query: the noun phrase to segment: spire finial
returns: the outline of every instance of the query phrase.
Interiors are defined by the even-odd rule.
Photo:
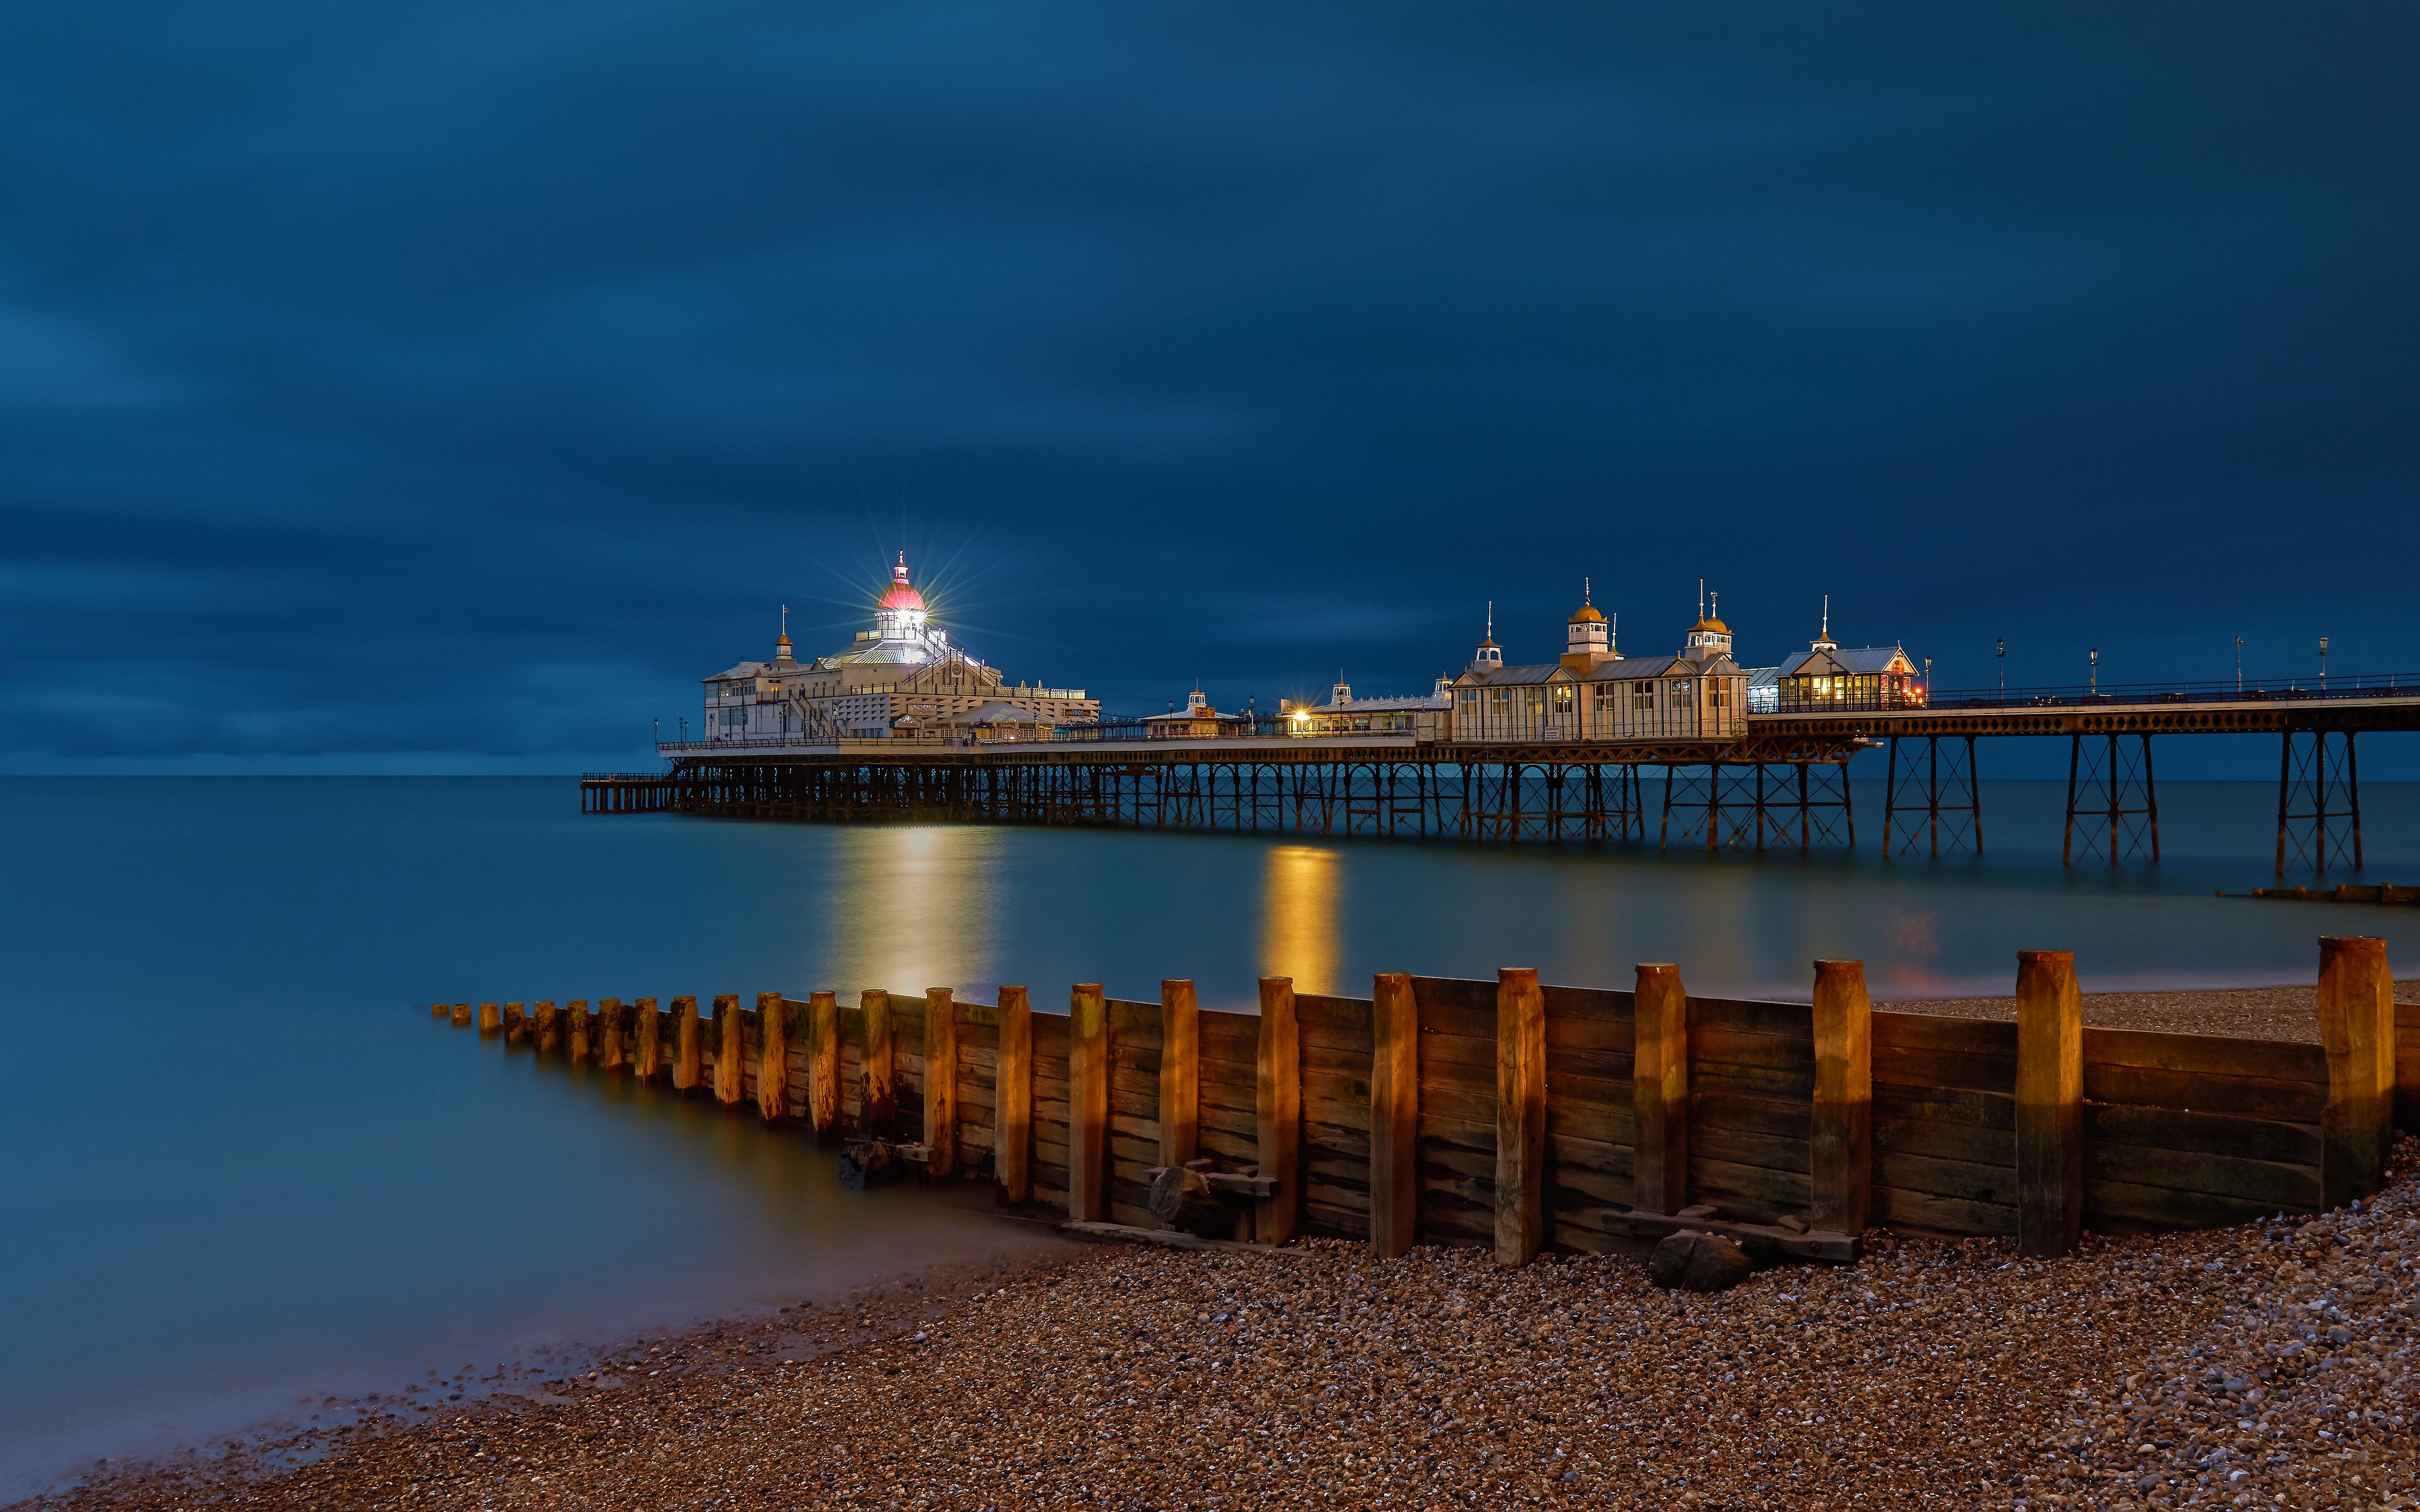
[[[1590,579],[1584,576],[1584,606],[1592,606],[1592,592]]]
[[[1828,640],[1828,593],[1823,596],[1823,606],[1822,622],[1819,633],[1824,638]]]
[[[1492,641],[1492,600],[1487,601],[1486,613],[1485,638]]]
[[[1713,616],[1715,620],[1719,621],[1719,596],[1717,591],[1713,596]]]
[[[1704,620],[1706,609],[1706,595],[1704,580],[1701,577],[1699,580],[1698,610],[1700,621]]]
[[[904,548],[898,554],[897,563],[894,569],[894,581],[903,584],[908,582],[908,571],[905,565]]]

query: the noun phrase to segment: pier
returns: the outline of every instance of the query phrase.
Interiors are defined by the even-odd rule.
[[[1816,962],[1809,1004],[1692,995],[1673,964],[1639,964],[1633,991],[1542,985],[1534,969],[1505,969],[1491,982],[1379,973],[1367,998],[1298,994],[1288,978],[1262,980],[1256,1014],[1200,1008],[1191,981],[1164,981],[1158,1002],[1121,1000],[1077,983],[1064,1014],[1035,1011],[1024,987],[1001,987],[996,1004],[959,1003],[951,989],[863,992],[847,1007],[835,991],[716,997],[704,1019],[693,997],[434,1005],[435,1014],[540,1055],[663,1084],[848,1149],[861,1173],[877,1159],[912,1164],[931,1179],[988,1180],[1003,1204],[1052,1211],[1080,1234],[1186,1242],[1224,1236],[1277,1245],[1304,1235],[1361,1241],[1381,1259],[1421,1242],[1487,1247],[1504,1266],[1523,1266],[1544,1250],[1631,1253],[1682,1229],[1721,1234],[1763,1258],[1852,1260],[1869,1226],[1930,1236],[2011,1236],[2032,1256],[2066,1254],[2080,1236],[2213,1227],[2334,1209],[2379,1190],[2395,1127],[2420,1128],[2420,1004],[2397,1005],[2383,941],[2350,935],[2319,940],[2319,1044],[2084,1027],[2071,954],[2021,952],[2014,1024],[1874,1010],[1859,962]]]
[[[2153,738],[2265,733],[2279,740],[2276,872],[2362,866],[2356,736],[2420,729],[2420,676],[2373,676],[2249,688],[2234,683],[1956,691],[1749,711],[1724,738],[1582,739],[1576,715],[1540,714],[1513,739],[1456,740],[1450,714],[1426,732],[1298,735],[1281,718],[1251,721],[1231,733],[1172,739],[1130,721],[1001,741],[944,735],[862,739],[757,738],[662,744],[665,771],[584,775],[583,812],[665,812],[802,821],[960,821],[1311,836],[1652,842],[1666,847],[1783,851],[1858,843],[1846,779],[1854,758],[1880,748],[1886,792],[1878,845],[1890,857],[1982,852],[1981,741],[2064,738],[2070,753],[2063,857],[2069,865],[2160,858]]]

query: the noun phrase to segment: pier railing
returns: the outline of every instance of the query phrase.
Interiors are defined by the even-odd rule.
[[[1480,1245],[1517,1266],[1544,1247],[1618,1252],[1686,1228],[1724,1233],[1769,1255],[1850,1259],[1869,1223],[1923,1235],[2011,1235],[2032,1255],[2063,1253],[2079,1235],[2216,1226],[2334,1207],[2378,1190],[2394,1123],[2420,1124],[2420,1005],[2396,1005],[2382,941],[2350,936],[2320,941],[2319,1045],[2085,1027],[2070,954],[2021,954],[2014,1024],[1873,1010],[1859,962],[1817,962],[1811,1004],[1691,996],[1672,965],[1640,965],[1633,992],[1542,986],[1534,970],[1502,970],[1494,983],[1380,973],[1368,998],[1297,994],[1287,978],[1263,980],[1257,1014],[1199,1009],[1191,981],[1164,981],[1159,1002],[1123,1001],[1078,983],[1063,1014],[1032,1011],[1024,987],[1001,987],[997,1006],[959,1003],[949,989],[839,995],[719,996],[704,1020],[693,998],[477,1004],[475,1023],[516,1046],[695,1092],[821,1137],[886,1141],[937,1178],[987,1178],[1009,1202],[1048,1204],[1076,1224],[1165,1231],[1150,1204],[1156,1173],[1192,1165],[1222,1192],[1249,1194],[1235,1232],[1271,1243],[1308,1234],[1363,1240],[1383,1258],[1419,1242]],[[468,1027],[472,1004],[434,1009]]]

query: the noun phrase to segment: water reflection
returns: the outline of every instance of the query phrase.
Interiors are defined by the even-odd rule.
[[[955,825],[845,829],[837,839],[822,938],[809,945],[815,932],[802,932],[798,979],[850,995],[869,988],[915,993],[933,986],[964,986],[990,980],[996,968],[1002,903],[1000,883],[1005,831]]]
[[[1335,851],[1300,845],[1278,845],[1268,851],[1263,872],[1260,955],[1262,974],[1291,977],[1298,993],[1333,994],[1342,990],[1339,984],[1340,930],[1338,914],[1342,875],[1340,857]]]

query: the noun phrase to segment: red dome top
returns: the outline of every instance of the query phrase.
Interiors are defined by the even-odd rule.
[[[877,607],[882,609],[924,610],[925,606],[921,594],[909,585],[903,550],[894,570],[893,582],[878,601]]]

